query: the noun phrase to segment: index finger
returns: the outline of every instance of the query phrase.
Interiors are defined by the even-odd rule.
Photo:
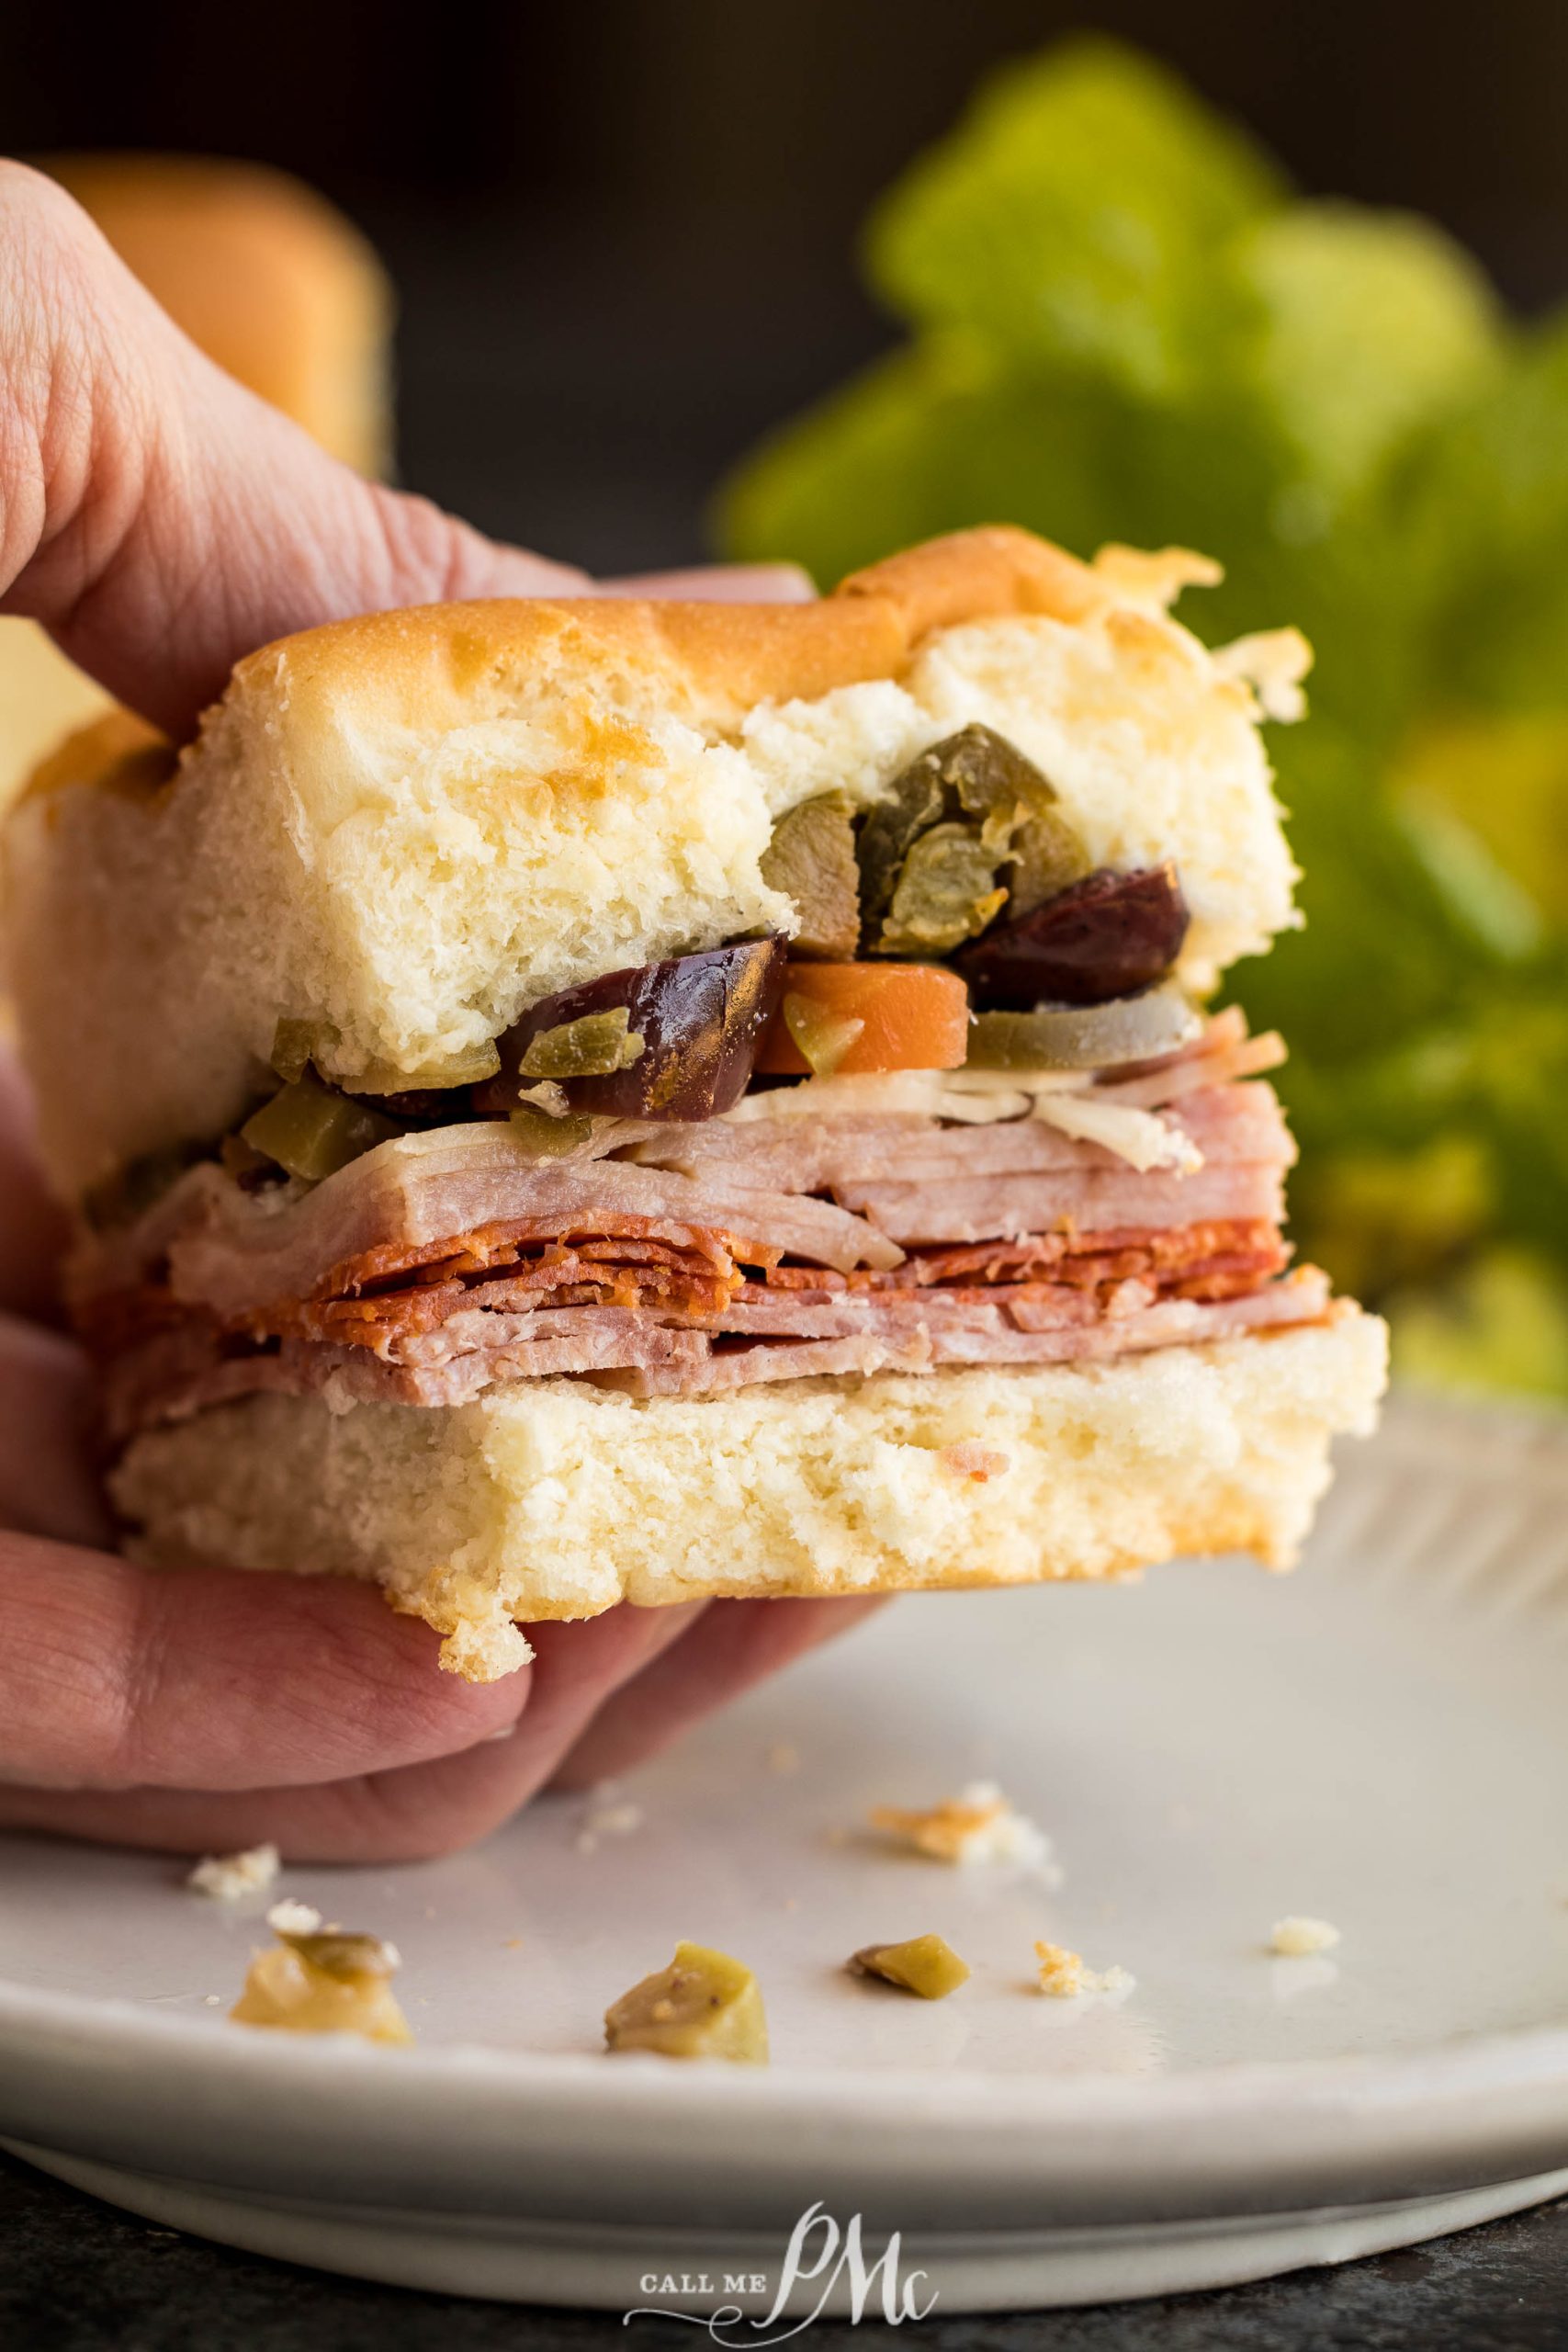
[[[0,1781],[57,1788],[198,1787],[215,1791],[328,1781],[450,1755],[513,1724],[529,1699],[528,1668],[490,1686],[471,1686],[438,1670],[434,1633],[392,1611],[372,1588],[330,1579],[218,1569],[152,1571],[82,1547],[0,1533]]]

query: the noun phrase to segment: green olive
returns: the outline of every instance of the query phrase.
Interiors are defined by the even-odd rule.
[[[326,1179],[399,1131],[393,1123],[362,1102],[350,1100],[309,1074],[287,1085],[247,1121],[240,1131],[243,1141],[294,1176],[314,1182]]]
[[[724,1953],[682,1941],[670,1966],[633,1985],[604,2015],[606,2045],[611,2052],[643,2051],[677,2058],[711,2057],[741,2064],[766,2064],[769,2055],[767,2031],[760,1986],[751,1970]]]
[[[938,1934],[929,1933],[896,1944],[866,1947],[855,1952],[848,1964],[852,1973],[876,1976],[924,1999],[942,1999],[964,1984],[972,1973],[967,1964]]]
[[[525,1103],[513,1108],[508,1115],[508,1125],[513,1135],[536,1158],[547,1159],[563,1158],[591,1139],[595,1122],[589,1114],[556,1115]]]
[[[385,1065],[372,1064],[352,1080],[352,1091],[357,1095],[379,1096],[460,1088],[479,1084],[499,1073],[502,1058],[494,1040],[488,1040],[406,1071]]]
[[[301,1079],[310,1063],[336,1040],[337,1032],[329,1025],[304,1019],[280,1017],[276,1022],[269,1061],[276,1074],[287,1083]]]
[[[884,955],[940,956],[983,931],[1007,899],[1007,890],[995,883],[998,854],[985,844],[976,827],[945,821],[930,829],[914,842],[906,855],[875,950]]]
[[[869,934],[873,937],[890,906],[907,855],[917,839],[947,814],[951,797],[940,770],[941,745],[918,758],[890,786],[888,796],[872,807],[862,822],[857,846],[861,875],[863,912]]]
[[[628,1008],[624,1003],[606,1011],[587,1013],[534,1035],[522,1057],[519,1069],[522,1078],[557,1080],[610,1075],[631,1068],[643,1057],[644,1037],[629,1031]]]
[[[500,1052],[491,1039],[408,1070],[377,1063],[367,1067],[351,1081],[354,1094],[374,1096],[462,1087],[480,1083],[500,1071]],[[321,1069],[340,1041],[340,1031],[330,1022],[281,1017],[276,1025],[270,1057],[271,1068],[287,1082],[300,1079],[312,1062]]]
[[[330,1930],[306,1933],[279,1932],[279,1939],[314,1969],[341,1981],[356,1981],[371,1978],[389,1978],[400,1964],[395,1949],[373,1935]]]
[[[789,952],[795,958],[850,961],[856,956],[860,932],[860,885],[850,800],[843,793],[834,791],[797,804],[779,820],[760,865],[764,883],[792,900],[798,922]]]
[[[1029,817],[1012,834],[1011,861],[1006,876],[1010,895],[1010,920],[1025,915],[1091,873],[1093,864],[1077,832],[1058,811],[1049,808]]]

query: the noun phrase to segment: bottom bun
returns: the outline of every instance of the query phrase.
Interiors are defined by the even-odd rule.
[[[531,1655],[515,1621],[589,1617],[615,1604],[660,1605],[709,1596],[812,1596],[1126,1576],[1178,1555],[1246,1549],[1271,1566],[1290,1566],[1327,1481],[1330,1436],[1369,1430],[1384,1379],[1386,1336],[1382,1323],[1346,1304],[1324,1324],[1079,1365],[805,1379],[705,1398],[635,1398],[568,1379],[527,1380],[452,1409],[365,1404],[336,1414],[315,1397],[263,1396],[220,1408],[136,1440],[113,1481],[117,1506],[138,1529],[137,1556],[172,1566],[204,1560],[253,1568],[344,1574],[376,1580],[397,1608],[420,1615],[444,1635],[441,1664],[477,1681],[500,1678]]]

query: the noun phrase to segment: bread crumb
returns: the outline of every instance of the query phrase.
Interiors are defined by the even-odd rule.
[[[321,1914],[313,1906],[294,1898],[286,1897],[272,1905],[265,1915],[266,1925],[277,1935],[310,1935],[319,1931],[322,1925]]]
[[[872,1810],[872,1826],[899,1838],[931,1858],[960,1865],[997,1862],[1032,1865],[1049,1873],[1055,1884],[1061,1879],[1051,1860],[1051,1840],[1032,1822],[1015,1811],[994,1781],[975,1781],[958,1794],[921,1812],[884,1805]]]
[[[203,1997],[203,2006],[221,2006],[222,1996],[216,1994],[210,1994]]]
[[[611,1793],[607,1789],[599,1792],[600,1803],[591,1802],[575,1841],[577,1851],[587,1854],[595,1851],[602,1837],[631,1835],[641,1827],[645,1816],[641,1806],[628,1801],[607,1801]]]
[[[944,1448],[938,1456],[942,1466],[954,1476],[980,1484],[1005,1475],[1011,1468],[1011,1457],[1006,1453],[972,1441],[961,1441]]]
[[[520,1936],[514,1936],[502,1940],[502,1949],[511,1951],[522,1948],[525,1939]]]
[[[277,1845],[265,1843],[228,1855],[205,1858],[191,1870],[186,1881],[186,1887],[217,1900],[231,1901],[265,1889],[277,1878],[282,1863]]]
[[[1273,1955],[1295,1958],[1314,1956],[1332,1949],[1340,1943],[1341,1934],[1337,1927],[1320,1918],[1292,1915],[1276,1921],[1271,1930],[1268,1949]]]
[[[779,1776],[790,1776],[799,1771],[802,1758],[795,1744],[785,1741],[776,1741],[770,1747],[767,1756],[767,1766],[770,1772]]]
[[[1114,1965],[1101,1972],[1089,1969],[1078,1953],[1052,1942],[1036,1940],[1033,1948],[1039,1965],[1038,1973],[1041,1991],[1051,1997],[1067,1999],[1083,1995],[1123,1995],[1134,1989],[1135,1980],[1126,1969]]]

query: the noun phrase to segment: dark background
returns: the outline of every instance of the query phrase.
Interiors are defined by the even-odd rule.
[[[301,173],[342,203],[382,249],[400,293],[401,476],[493,530],[604,570],[693,559],[705,550],[704,503],[718,474],[760,432],[880,348],[894,332],[858,289],[852,245],[869,200],[910,154],[949,123],[986,67],[1067,30],[1104,28],[1150,46],[1254,126],[1307,189],[1428,210],[1480,252],[1515,303],[1534,310],[1568,293],[1568,7],[1554,0],[1461,7],[1435,0],[1182,0],[1066,8],[1050,0],[477,0],[276,1],[261,9],[191,0],[70,8],[60,0],[0,0],[0,150],[152,146],[259,158]]]

